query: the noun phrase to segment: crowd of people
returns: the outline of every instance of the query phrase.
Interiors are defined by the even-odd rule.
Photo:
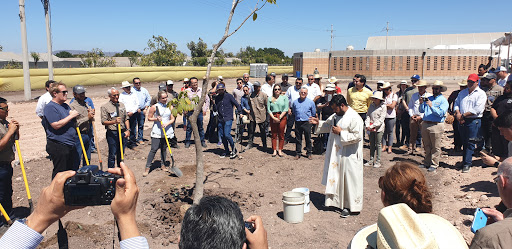
[[[437,80],[429,84],[418,75],[413,75],[409,81],[401,80],[395,93],[390,82],[379,81],[375,91],[368,86],[364,75],[356,74],[344,94],[333,76],[323,85],[319,74],[307,75],[307,84],[299,76],[291,86],[287,73],[282,75],[281,82],[277,83],[275,73],[268,74],[263,84],[258,81],[250,82],[250,76],[246,74],[236,80],[236,88],[229,93],[221,75],[213,82],[197,119],[200,146],[207,147],[206,140],[225,148],[220,157],[238,158],[239,153],[255,148],[254,136],[258,125],[261,142],[260,151],[284,158],[283,148],[286,144],[295,142],[295,160],[303,156],[312,161],[313,147],[326,154],[322,182],[325,187],[325,205],[340,209],[342,218],[361,212],[363,203],[363,166],[381,168],[381,153],[393,153],[393,147],[410,155],[418,154],[423,147],[424,159],[420,165],[399,163],[389,168],[379,181],[384,207],[379,216],[379,223],[366,231],[379,232],[381,222],[389,221],[393,212],[421,223],[443,218],[418,215],[432,212],[431,196],[420,168],[425,168],[427,172],[435,172],[440,165],[445,122],[452,124],[454,129],[454,152],[462,152],[461,173],[467,173],[473,165],[473,156],[480,156],[485,164],[498,167],[496,181],[504,206],[512,208],[509,179],[512,174],[511,147],[512,135],[512,79],[505,68],[489,69],[487,65],[480,65],[478,74],[472,74],[457,84],[461,87],[446,98],[443,94],[448,89],[442,81]],[[159,92],[151,96],[138,77],[121,83],[121,91],[112,86],[107,92],[109,101],[101,107],[101,123],[105,126],[108,149],[108,171],[125,176],[125,180],[119,181],[117,187],[122,195],[116,195],[111,210],[119,219],[132,221],[138,190],[132,172],[123,163],[124,149],[145,145],[144,124],[146,120],[154,122],[151,132],[151,145],[143,177],[148,175],[156,153],[160,148],[163,171],[169,171],[166,160],[167,146],[178,148],[175,130],[177,117],[172,114],[171,99],[178,98],[179,93],[173,90],[174,82],[170,80],[159,85]],[[72,209],[64,206],[61,195],[52,199],[49,193],[61,191],[64,180],[72,175],[96,151],[94,139],[94,123],[95,107],[82,85],[73,86],[73,99],[67,105],[68,93],[67,87],[63,82],[47,81],[45,94],[39,98],[36,111],[46,132],[46,149],[53,164],[52,185],[43,191],[42,198],[49,206],[41,208],[41,200],[35,212],[24,221],[19,221],[11,229],[19,232],[29,227],[39,233]],[[201,225],[203,212],[211,213],[211,222],[224,224],[226,218],[238,220],[232,227],[220,227],[216,234],[235,233],[233,248],[241,248],[246,242],[252,248],[265,248],[267,243],[261,218],[255,216],[248,219],[257,230],[253,233],[243,229],[243,219],[237,205],[219,197],[206,197],[188,210],[183,222],[180,248],[200,248],[203,243],[225,243],[200,233],[192,235]],[[10,179],[1,183],[0,202],[8,213],[12,211],[12,163],[14,159],[13,142],[19,135],[19,124],[16,120],[6,121],[8,111],[7,100],[0,98],[0,179]],[[470,248],[486,248],[512,239],[495,233],[496,229],[511,230],[503,225],[510,212],[502,213],[493,209],[484,209],[485,213],[497,222],[496,226],[488,226],[476,235]],[[143,248],[148,246],[133,223],[127,222],[122,248]],[[203,94],[196,77],[184,79],[182,90],[190,100]],[[187,149],[191,144],[192,127],[188,118],[192,115],[191,111],[183,113],[184,145]],[[384,224],[382,229],[386,230],[386,243],[401,243],[392,226]],[[8,232],[0,240],[0,244],[15,240],[14,232]],[[206,133],[203,128],[203,117],[210,110],[210,116]],[[236,144],[242,144],[245,131],[247,135],[246,146],[238,151]],[[366,136],[370,151],[369,155],[362,154]],[[232,210],[227,218],[217,213],[221,211]],[[356,235],[351,246],[361,240],[370,241]],[[267,137],[271,137],[272,151],[267,146]],[[458,232],[446,228],[446,232],[459,236]],[[34,235],[35,246],[43,239]],[[443,244],[442,239],[425,242]],[[127,202],[128,208],[119,207],[121,202]],[[235,138],[231,135],[235,123]],[[305,155],[301,153],[305,141]],[[44,214],[52,218],[40,219]]]

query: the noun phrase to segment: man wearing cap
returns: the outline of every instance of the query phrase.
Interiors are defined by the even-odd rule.
[[[419,147],[414,141],[420,140],[421,145],[421,138],[422,137],[418,138],[418,133],[422,134],[421,133],[421,124],[424,113],[420,113],[420,99],[425,98],[432,96],[432,94],[426,92],[427,84],[425,80],[421,80],[416,84],[418,91],[412,95],[410,100],[408,104],[408,111],[410,118],[410,141],[408,154],[413,154],[417,151],[419,151]]]
[[[45,106],[43,122],[46,129],[47,141],[46,150],[50,156],[54,166],[52,173],[52,179],[57,173],[68,170],[77,170],[74,160],[78,158],[78,154],[76,148],[76,142],[78,139],[76,129],[76,118],[78,114],[77,110],[72,110],[66,102],[68,92],[64,83],[59,82],[51,85],[49,91],[52,96],[52,100]]]
[[[221,158],[224,158],[228,153],[231,160],[237,157],[237,151],[231,135],[231,131],[233,120],[233,107],[237,107],[237,113],[241,116],[242,109],[240,105],[231,94],[225,92],[225,84],[221,81],[216,88],[217,95],[215,97],[215,103],[214,107],[218,113],[218,132],[224,146],[225,152],[221,154]],[[229,146],[231,146],[231,151],[230,153]]]
[[[491,220],[492,224],[486,226],[478,230],[475,234],[469,248],[472,249],[495,248],[509,248],[512,244],[512,167],[512,158],[509,157],[498,166],[496,177],[494,178],[501,200],[507,209],[503,214],[495,209],[487,208],[482,208],[482,210],[487,216]]]
[[[366,83],[366,78],[364,75],[360,75],[356,79],[354,87],[348,89],[347,94],[347,102],[350,107],[357,112],[361,116],[362,120],[366,120],[366,113],[371,102],[371,96],[373,95],[372,91],[364,87]]]
[[[123,81],[121,86],[123,90],[119,97],[119,102],[124,104],[129,121],[130,137],[128,142],[126,146],[132,150],[136,145],[137,147],[136,136],[133,134],[136,133],[137,125],[135,114],[140,112],[139,106],[139,102],[137,94],[132,90],[132,85],[127,81]]]
[[[135,120],[136,126],[131,135],[135,136],[136,143],[140,144],[144,144],[144,140],[143,135],[145,119],[145,113],[146,109],[150,106],[151,97],[147,89],[141,86],[141,80],[137,77],[132,80],[134,86],[132,88],[138,98],[138,109],[137,113],[134,113]]]
[[[288,97],[289,101],[289,107],[292,107],[291,106],[294,101],[300,97],[300,90],[303,84],[303,80],[300,76],[299,78],[296,78],[295,85],[294,87],[288,88],[288,89],[285,95]],[[292,130],[295,122],[295,117],[293,113],[291,108],[290,108],[288,112],[287,122],[287,126],[285,134],[285,144],[287,144],[291,139],[292,138],[291,133]]]
[[[305,86],[308,90],[308,95],[307,97],[314,102],[319,99],[322,93],[319,85],[315,83],[314,75],[308,75],[308,82]]]
[[[481,138],[481,120],[484,111],[487,98],[485,92],[478,87],[478,82],[479,78],[477,74],[470,74],[467,81],[468,87],[460,92],[454,104],[454,110],[456,114],[456,118],[459,123],[459,132],[460,132],[463,144],[463,161],[462,172],[464,173],[469,172],[472,162],[473,153],[477,144]]]
[[[506,67],[502,66],[499,66],[494,72],[497,76],[497,84],[500,86],[504,87],[506,83],[510,77],[510,74],[507,73],[507,71]]]
[[[249,140],[247,145],[244,150],[248,150],[252,148],[255,134],[256,125],[258,125],[261,139],[262,141],[262,148],[264,151],[267,149],[266,132],[266,128],[265,126],[269,123],[266,123],[267,108],[267,104],[268,96],[260,90],[261,84],[256,80],[253,85],[254,91],[250,95],[250,99],[249,103],[250,107],[250,123],[248,129]]]
[[[202,108],[202,112],[200,112],[197,118],[197,123],[201,144],[205,149],[207,146],[204,139],[205,135],[204,136],[203,121],[203,117],[206,113],[210,104],[210,99],[207,94]],[[197,96],[197,97],[201,98],[202,93],[202,89],[198,87],[198,80],[195,76],[190,79],[190,88],[186,89],[187,95],[190,100]],[[186,132],[185,147],[186,148],[190,147],[192,131],[192,128],[190,122],[187,122]],[[193,111],[185,113],[188,119],[192,115]]]
[[[315,102],[317,110],[319,110],[320,115],[320,119],[324,121],[328,119],[334,112],[329,104],[329,103],[332,99],[332,98],[336,93],[336,89],[334,83],[329,83],[331,84],[327,84],[326,88],[324,90],[325,95],[321,97]],[[321,133],[324,151],[327,146],[328,139],[329,133]]]
[[[5,98],[0,97],[0,203],[8,214],[10,215],[12,210],[12,196],[13,192],[12,187],[12,182],[13,170],[12,163],[15,159],[15,139],[19,139],[19,131],[20,125],[14,118],[10,123],[6,120],[9,113],[9,107]]]
[[[466,88],[467,88],[467,80],[462,80],[458,82],[459,88],[459,90],[456,90],[451,93],[448,99],[449,106],[449,113],[454,116],[454,120],[452,124],[452,126],[454,134],[454,149],[452,149],[456,152],[461,152],[462,150],[462,140],[461,135],[459,131],[459,124],[456,118],[455,119],[454,103],[459,93]],[[499,130],[498,133],[499,135]]]
[[[418,75],[413,75],[411,78],[411,86],[406,89],[403,95],[403,99],[405,102],[407,115],[409,115],[409,104],[411,99],[412,95],[418,92],[418,88],[416,87],[416,83],[420,81],[420,76]],[[411,144],[415,143],[417,148],[419,148],[421,144],[421,130],[418,130],[418,135],[416,136],[416,140],[413,140],[409,139],[409,145],[404,145],[399,149],[406,150],[410,147],[411,147]],[[409,132],[410,130],[410,123],[411,121],[410,116],[408,118],[406,117],[404,121],[405,122],[407,121],[409,124]]]
[[[284,95],[285,95],[287,91],[292,85],[288,83],[288,74],[284,73],[282,76],[282,81],[280,85],[281,89],[281,94]]]
[[[126,146],[127,139],[130,135],[130,132],[128,128],[130,124],[128,118],[125,106],[123,103],[119,102],[120,95],[118,90],[113,87],[107,91],[110,101],[105,104],[101,107],[101,123],[105,126],[106,134],[106,138],[108,145],[108,168],[114,168],[117,157],[117,166],[120,167],[121,157],[121,153],[119,141],[119,135],[122,135],[123,150]],[[118,125],[120,123],[121,130],[121,134],[119,134]]]
[[[447,99],[441,94],[447,90],[447,88],[442,81],[437,81],[436,79],[432,86],[433,95],[427,98],[419,98],[420,105],[419,108],[419,112],[424,114],[421,126],[423,142],[425,153],[424,161],[422,166],[428,169],[428,172],[435,172],[439,164],[439,159],[441,156],[441,142],[444,131],[444,123],[446,112],[448,111],[449,105]]]
[[[91,125],[94,118],[95,112],[85,101],[86,98],[85,93],[86,91],[84,87],[80,85],[73,86],[73,95],[75,101],[71,101],[69,106],[72,110],[76,110],[78,112],[78,116],[76,118],[76,124],[80,131],[80,133],[88,161],[91,159],[91,141],[90,137],[91,131]],[[80,140],[77,140],[75,145],[77,150],[78,156],[75,160],[76,168],[80,167],[80,161],[83,160],[83,166],[87,165],[84,157],[83,152],[81,145]]]
[[[243,80],[243,86],[248,86],[250,89],[251,94],[254,90],[253,84],[249,81],[250,77],[248,73],[244,73],[242,78]]]
[[[491,109],[492,105],[497,98],[503,94],[503,87],[496,84],[496,74],[492,73],[486,73],[482,79],[480,84],[485,92],[487,96],[487,100],[485,106],[485,110],[482,117],[482,132],[484,143],[483,147],[488,151],[492,151],[492,123],[494,119],[491,114]]]

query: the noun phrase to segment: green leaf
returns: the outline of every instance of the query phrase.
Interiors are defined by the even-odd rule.
[[[258,16],[257,13],[254,13],[253,16],[253,21],[257,21],[256,20]]]

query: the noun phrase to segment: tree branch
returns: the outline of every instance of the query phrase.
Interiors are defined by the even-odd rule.
[[[265,0],[264,3],[260,8],[256,7],[258,6],[258,2],[255,7],[255,8],[244,20],[235,30],[226,36],[226,38],[229,37],[238,31],[251,16],[256,12],[260,10],[265,6],[267,2]]]

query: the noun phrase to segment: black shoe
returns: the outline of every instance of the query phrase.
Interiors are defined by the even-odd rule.
[[[236,149],[234,152],[233,150],[230,154],[230,159],[234,159],[238,157],[238,155]]]
[[[345,209],[342,210],[341,215],[342,218],[346,218],[350,216],[350,212],[349,210],[345,208]]]
[[[470,166],[463,166],[462,169],[462,173],[466,173],[470,171]]]
[[[172,144],[171,147],[172,148],[176,148],[177,149],[180,147],[176,144]]]
[[[204,140],[203,142],[202,140],[201,144],[203,148],[206,148],[207,146]]]
[[[189,148],[190,147],[190,143],[185,143],[185,148]]]

